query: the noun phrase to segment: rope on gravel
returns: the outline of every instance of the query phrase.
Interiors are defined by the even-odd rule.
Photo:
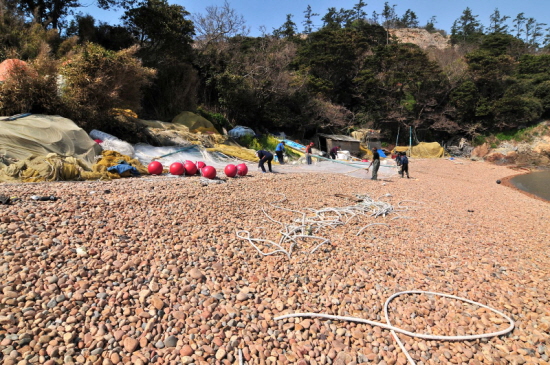
[[[328,207],[319,209],[305,208],[305,212],[276,205],[287,201],[286,195],[278,193],[283,197],[279,200],[268,203],[272,208],[296,214],[299,217],[294,219],[292,223],[284,223],[270,216],[264,207],[260,208],[268,220],[281,226],[280,232],[281,237],[278,242],[266,239],[252,238],[249,230],[237,230],[236,234],[238,238],[248,241],[262,256],[267,256],[279,253],[283,253],[290,259],[294,249],[298,244],[297,239],[304,238],[320,240],[307,254],[311,254],[318,250],[322,245],[330,242],[330,240],[316,235],[324,228],[334,228],[349,223],[353,218],[364,216],[378,217],[387,215],[395,211],[393,206],[386,202],[374,200],[367,195],[356,194],[354,199],[357,203],[355,205],[342,207]],[[266,243],[268,247],[274,247],[275,249],[269,252],[264,252],[258,247],[257,243]],[[365,229],[372,225],[389,225],[382,223],[374,223],[361,228],[357,234],[358,235]],[[386,194],[380,197],[390,197],[390,194]],[[405,206],[401,209],[407,209]]]
[[[410,364],[414,365],[416,364],[397,335],[399,333],[412,337],[429,340],[446,341],[466,341],[484,338],[494,337],[504,335],[512,331],[515,327],[515,323],[510,317],[499,311],[483,304],[464,298],[452,295],[434,292],[416,290],[399,292],[389,297],[384,304],[384,312],[386,323],[377,322],[355,317],[340,316],[316,313],[297,313],[284,315],[274,318],[274,320],[280,320],[297,317],[316,317],[334,320],[357,322],[380,327],[390,330],[392,334],[407,358]],[[458,300],[485,308],[506,319],[509,323],[508,328],[500,331],[482,334],[473,335],[451,336],[441,336],[425,334],[415,332],[411,332],[392,325],[389,318],[388,311],[388,307],[390,302],[397,297],[405,294],[425,294],[439,296]]]

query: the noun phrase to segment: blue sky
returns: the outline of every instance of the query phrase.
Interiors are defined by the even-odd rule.
[[[424,25],[431,16],[436,16],[436,28],[442,29],[449,32],[454,20],[460,17],[463,11],[467,6],[471,9],[474,15],[478,15],[478,19],[484,26],[489,26],[489,17],[497,7],[502,15],[508,15],[513,19],[521,12],[525,13],[525,17],[534,17],[538,22],[549,24],[545,28],[550,26],[550,0],[456,0],[452,1],[448,0],[396,0],[387,2],[391,5],[396,5],[396,12],[400,16],[409,8],[417,14],[421,25]],[[351,9],[359,0],[229,0],[231,7],[244,17],[250,29],[250,36],[261,36],[260,28],[263,24],[266,28],[267,32],[271,33],[273,29],[281,26],[286,20],[286,14],[294,14],[293,20],[298,26],[299,30],[303,29],[304,12],[309,4],[314,12],[321,16],[314,18],[315,25],[320,26],[322,23],[320,19],[329,7]],[[204,0],[200,1],[182,0],[168,0],[170,4],[178,4],[184,6],[189,13],[205,13],[205,7],[213,5],[222,6],[225,0]],[[89,13],[99,20],[112,24],[118,24],[122,12],[98,10],[95,6],[91,5],[80,9],[84,13]],[[363,9],[370,15],[374,11],[380,13],[383,9],[385,1],[381,0],[372,1],[366,0],[367,6]],[[512,24],[510,19],[508,24]]]

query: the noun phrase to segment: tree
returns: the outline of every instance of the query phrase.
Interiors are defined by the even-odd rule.
[[[409,9],[408,9],[401,18],[397,21],[397,25],[400,27],[407,28],[417,28],[419,27],[419,23],[418,18],[414,12]]]
[[[508,25],[505,24],[506,20],[510,18],[509,16],[501,16],[499,11],[496,7],[495,10],[490,16],[490,24],[489,31],[492,33],[507,33],[508,31]]]
[[[21,0],[17,2],[20,10],[27,16],[34,19],[34,21],[46,28],[60,29],[64,18],[68,15],[72,14],[76,8],[83,6],[80,0]],[[98,0],[97,5],[102,9],[107,9],[120,7],[127,8],[134,5],[136,0]]]
[[[543,26],[547,25],[544,23],[538,23],[535,18],[530,17],[532,18],[528,18],[525,24],[525,42],[534,48],[538,48],[540,44],[540,39],[543,35]]]
[[[305,20],[301,23],[304,25],[304,33],[306,34],[310,34],[313,30],[313,22],[312,18],[316,16],[319,16],[319,14],[315,13],[312,12],[312,9],[310,5],[308,5],[306,10],[304,12],[304,16]]]
[[[245,36],[250,32],[246,26],[246,22],[243,16],[237,13],[226,0],[223,6],[208,6],[206,9],[206,14],[197,14],[192,17],[194,23],[197,36],[197,40],[200,47],[203,50],[211,44],[217,42],[224,41],[232,37],[239,36]]]
[[[291,14],[287,14],[286,17],[286,21],[282,26],[278,28],[273,30],[273,35],[278,38],[290,38],[295,36],[297,32],[297,26],[292,20],[293,15]]]
[[[468,6],[463,12],[460,18],[454,21],[451,31],[451,40],[452,44],[459,44],[476,43],[480,39],[483,34],[483,27],[477,19],[478,15],[473,15],[471,10]]]
[[[350,10],[346,10],[342,8],[338,11],[336,8],[332,7],[327,9],[327,13],[322,18],[324,28],[328,28],[335,29],[341,28],[351,24],[353,12]]]
[[[362,0],[359,0],[353,7],[352,12],[352,21],[363,19],[367,16],[366,12],[362,9],[368,5]]]
[[[122,18],[126,27],[131,31],[141,48],[140,53],[147,62],[154,62],[161,61],[172,57],[177,59],[186,58],[190,58],[192,38],[194,31],[193,23],[185,18],[190,14],[181,5],[169,5],[167,0],[147,0],[141,3],[139,7],[127,10]]]
[[[429,32],[435,32],[436,28],[435,27],[436,22],[437,24],[436,17],[437,16],[432,16],[427,22],[424,28]]]
[[[85,15],[79,14],[70,22],[66,32],[66,37],[77,36],[79,45],[88,42],[93,42],[98,44],[109,50],[119,51],[120,50],[131,47],[136,42],[127,28],[120,26],[112,26],[106,23],[100,22],[97,27],[95,18],[89,14]]]
[[[398,19],[395,10],[396,6],[395,4],[391,6],[390,6],[388,2],[384,2],[384,8],[382,14],[381,14],[384,20],[382,24],[387,30],[395,27],[397,19]]]
[[[521,38],[523,33],[524,33],[524,25],[526,21],[526,19],[523,12],[519,13],[513,21],[516,34],[515,36],[518,38]]]

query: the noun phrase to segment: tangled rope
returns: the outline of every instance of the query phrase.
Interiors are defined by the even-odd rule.
[[[390,330],[395,339],[407,358],[410,364],[414,365],[416,364],[397,335],[399,333],[412,337],[429,340],[450,341],[465,341],[477,339],[494,337],[504,335],[510,332],[514,329],[515,324],[513,320],[502,312],[477,302],[464,298],[442,293],[412,290],[414,291],[405,291],[396,293],[389,297],[384,304],[384,315],[387,323],[377,322],[355,317],[339,316],[315,313],[296,313],[279,316],[274,318],[274,320],[280,320],[297,317],[316,317],[334,320],[357,322],[380,327]],[[394,298],[406,294],[425,294],[439,296],[458,300],[485,308],[506,319],[509,324],[508,328],[500,331],[482,334],[473,335],[451,336],[439,336],[408,331],[392,325],[389,318],[388,309],[389,304]]]
[[[286,223],[276,219],[272,216],[262,206],[262,211],[268,220],[281,226],[279,242],[267,239],[252,238],[249,230],[236,230],[236,237],[247,241],[263,256],[267,256],[282,252],[290,259],[293,252],[298,244],[297,239],[313,239],[317,241],[314,247],[306,253],[312,254],[325,244],[331,241],[318,235],[321,230],[328,228],[334,228],[348,223],[354,218],[367,216],[376,218],[381,216],[385,217],[394,212],[415,209],[402,204],[410,201],[402,201],[398,203],[399,210],[394,209],[392,205],[379,199],[392,196],[388,194],[383,195],[376,200],[365,194],[357,194],[353,196],[337,196],[351,199],[357,204],[341,207],[328,207],[320,209],[305,208],[305,212],[280,206],[288,199],[282,194],[282,199],[268,203],[272,209],[288,212],[299,216],[290,223]],[[258,246],[259,242],[275,249],[264,253]],[[367,228],[374,225],[388,225],[384,223],[372,223],[361,228],[356,235],[358,236]],[[411,218],[409,217],[394,217],[398,218]]]

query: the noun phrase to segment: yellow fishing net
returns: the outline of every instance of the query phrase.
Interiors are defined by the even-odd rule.
[[[238,146],[232,145],[221,144],[217,144],[212,148],[207,148],[207,151],[212,152],[220,152],[228,156],[234,157],[243,160],[255,162],[260,161],[256,155],[256,151],[252,149],[249,149]]]
[[[394,148],[393,152],[406,152],[410,157],[417,158],[440,158],[445,156],[445,151],[443,147],[437,142],[428,143],[426,142],[422,142],[417,145],[411,148],[407,146],[398,146]]]
[[[107,180],[133,176],[129,171],[122,174],[107,172],[108,167],[114,166],[123,161],[133,166],[142,174],[149,174],[147,168],[138,161],[127,156],[114,151],[103,151],[100,159],[90,169],[87,164],[83,161],[74,157],[66,157],[53,153],[43,156],[32,156],[26,159],[3,167],[0,171],[0,182],[33,182],[56,181],[99,180]]]

